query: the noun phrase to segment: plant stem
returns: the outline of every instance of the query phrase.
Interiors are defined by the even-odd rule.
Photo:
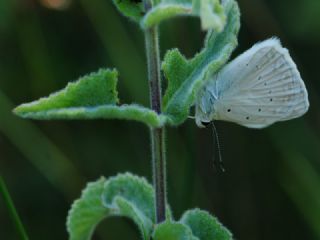
[[[153,182],[155,190],[155,198],[156,222],[159,223],[166,219],[166,166],[165,143],[165,128],[164,127],[160,128],[151,128],[151,146],[152,156],[153,178]],[[151,108],[158,113],[161,113],[161,100],[162,96],[161,91],[160,59],[159,41],[158,32],[158,27],[153,27],[145,30],[145,35],[146,47],[148,66],[148,74],[150,93],[150,100]],[[146,11],[150,9],[152,5],[150,0],[144,0],[144,3]]]
[[[10,214],[12,220],[15,225],[16,229],[20,236],[20,239],[24,240],[28,240],[28,237],[21,221],[15,208],[12,200],[5,184],[1,176],[0,177],[0,193],[3,195],[4,201],[7,207]]]

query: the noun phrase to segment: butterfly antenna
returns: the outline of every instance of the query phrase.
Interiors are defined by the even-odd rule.
[[[216,144],[218,149],[218,157],[219,155],[218,162],[215,158],[214,160],[214,164],[215,166],[218,165],[218,168],[223,172],[225,172],[224,164],[222,158],[221,150],[221,146],[220,144],[218,132],[215,125],[213,121],[212,122],[212,128],[213,134],[215,137]]]

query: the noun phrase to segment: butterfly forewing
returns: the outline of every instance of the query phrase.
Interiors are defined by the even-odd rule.
[[[200,95],[196,108],[196,113],[197,123],[202,121],[213,120],[222,120],[234,122],[252,128],[260,128],[265,127],[275,122],[287,120],[301,116],[306,112],[309,106],[307,91],[295,64],[288,53],[287,49],[283,48],[277,39],[270,39],[257,44],[224,67],[218,74],[208,81],[207,85],[203,89]],[[212,106],[205,106],[212,102]]]

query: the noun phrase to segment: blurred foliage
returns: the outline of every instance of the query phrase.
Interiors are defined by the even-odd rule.
[[[63,121],[41,122],[21,120],[11,114],[11,110],[14,106],[46,95],[65,86],[67,82],[99,68],[116,67],[119,71],[119,91],[124,102],[135,102],[144,105],[148,104],[144,39],[142,32],[135,24],[120,16],[110,0],[74,1],[68,7],[60,8],[44,3],[50,0],[0,0],[0,132],[0,173],[4,178],[31,239],[66,239],[65,219],[71,202],[79,197],[86,180],[96,180],[100,175],[108,176],[127,171],[150,178],[151,173],[148,129],[140,123],[116,121]],[[320,111],[318,107],[320,87],[318,76],[318,58],[320,51],[320,9],[318,0],[239,0],[242,17],[239,45],[235,55],[243,51],[256,42],[275,35],[281,38],[284,46],[288,47],[299,68],[309,90],[311,107],[307,115],[300,119],[277,124],[265,130],[251,130],[229,123],[218,122],[217,125],[223,147],[222,152],[227,171],[223,174],[213,170],[212,158],[217,152],[211,131],[197,129],[193,121],[189,121],[179,128],[168,129],[168,184],[169,198],[175,217],[181,216],[183,211],[196,206],[214,213],[233,233],[236,239],[254,240],[259,239],[319,239],[320,209],[319,205],[320,189]],[[161,38],[162,56],[168,48],[177,47],[189,58],[202,48],[204,34],[200,29],[200,20],[186,18],[170,20],[161,26]],[[125,220],[110,219],[100,224],[94,239],[139,239],[139,233],[132,222]],[[0,239],[18,239],[2,199],[0,197]],[[64,0],[51,0],[56,3]]]

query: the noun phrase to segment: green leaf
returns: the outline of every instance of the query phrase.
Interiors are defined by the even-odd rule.
[[[181,223],[175,222],[167,221],[158,225],[157,225],[153,234],[153,239],[156,240],[201,240],[196,237],[193,236],[190,228],[185,225]]]
[[[164,125],[166,121],[166,117],[162,115],[158,115],[156,112],[144,107],[134,104],[129,105],[122,105],[120,106],[106,105],[95,107],[80,107],[57,109],[49,110],[45,111],[33,112],[21,112],[15,111],[18,115],[24,118],[34,119],[39,120],[59,120],[63,119],[67,120],[84,119],[112,119],[133,120],[138,121],[144,123],[153,127],[160,127]]]
[[[162,21],[173,17],[182,16],[199,16],[201,20],[202,28],[203,30],[207,30],[212,29],[219,32],[223,30],[226,22],[226,17],[222,6],[218,0],[162,0],[161,3],[152,8],[144,17],[141,22],[142,28],[149,28],[158,24]]]
[[[139,22],[143,16],[144,14],[144,10],[143,1],[141,0],[113,0],[113,2],[117,8],[124,16],[128,17],[132,20],[136,22]]]
[[[104,188],[105,178],[101,178],[95,182],[89,183],[85,189],[84,189],[80,198],[74,202],[68,215],[67,222],[67,228],[69,235],[69,240],[86,240],[90,239],[95,228],[99,222],[110,214],[110,209],[106,208],[102,203],[101,198]]]
[[[212,31],[208,32],[205,43],[205,48],[193,58],[188,60],[176,49],[168,51],[163,62],[162,66],[165,76],[168,80],[168,86],[163,101],[164,111],[168,118],[168,122],[173,125],[178,125],[184,122],[188,116],[190,107],[193,105],[199,92],[207,80],[224,65],[237,45],[237,36],[240,25],[240,15],[237,3],[233,0],[226,0],[222,2],[227,16],[227,23],[223,31],[220,33]]]
[[[220,32],[222,31],[226,23],[226,16],[224,12],[224,10],[221,4],[220,5],[220,0],[197,0],[199,1],[194,1],[200,8],[198,13],[201,17],[201,21],[202,29],[206,30],[211,29]],[[200,6],[199,5],[200,2]]]
[[[59,91],[49,96],[27,104],[23,104],[14,109],[14,112],[21,117],[40,120],[65,119],[119,119],[139,121],[153,127],[159,127],[164,125],[166,121],[166,117],[158,114],[152,110],[135,104],[118,106],[116,105],[119,101],[116,89],[117,79],[117,70],[99,70],[98,72],[82,77],[78,81],[68,84],[65,89]]]
[[[154,191],[152,186],[143,178],[138,177],[128,173],[126,174],[121,174],[115,177],[109,179],[105,184],[103,193],[102,200],[107,208],[113,209],[112,215],[119,216],[124,216],[128,217],[134,221],[138,226],[141,232],[144,239],[148,240],[152,231],[152,226],[155,221],[154,210]]]
[[[78,81],[74,82],[68,84],[64,89],[52,94],[48,97],[39,99],[39,100],[31,103],[23,104],[15,109],[16,113],[33,112],[37,112],[46,110],[66,108],[69,107],[84,107],[82,106],[90,107],[97,106],[105,104],[117,104],[119,101],[117,94],[116,87],[118,74],[116,70],[101,69],[98,72],[90,74],[80,78]]]
[[[114,205],[118,207],[119,210],[113,215],[118,216],[122,216],[130,218],[138,227],[142,235],[142,239],[147,240],[149,240],[153,226],[154,223],[148,218],[147,218],[141,210],[137,208],[135,204],[132,203],[121,197],[115,197],[114,200]]]
[[[173,0],[169,1],[164,1],[153,8],[147,13],[141,21],[141,24],[142,28],[146,29],[161,23],[163,21],[170,18],[180,16],[196,16],[193,12],[191,0],[185,2],[181,2],[176,0]]]
[[[152,233],[155,222],[154,209],[154,191],[152,186],[143,178],[135,176],[129,173],[124,174],[120,174],[107,180],[102,178],[95,182],[89,183],[83,192],[80,198],[74,202],[68,216],[67,223],[67,228],[70,240],[86,240],[90,239],[97,224],[106,217],[119,216],[126,217],[132,220],[138,226],[144,240],[149,240]],[[168,206],[167,215],[172,216]]]
[[[232,239],[232,235],[216,218],[212,216],[207,212],[202,210],[196,209],[192,210],[190,210],[185,213],[182,217],[180,221],[180,222],[189,226],[192,231],[193,235],[197,237],[201,240],[230,240]]]
[[[36,113],[55,109],[59,109],[73,107],[93,107],[108,104],[113,105],[117,104],[119,100],[117,96],[118,94],[116,90],[117,78],[118,74],[116,70],[101,69],[98,72],[82,77],[77,81],[69,83],[64,89],[52,94],[45,98],[41,98],[36,101],[18,106],[14,111],[18,114]]]

